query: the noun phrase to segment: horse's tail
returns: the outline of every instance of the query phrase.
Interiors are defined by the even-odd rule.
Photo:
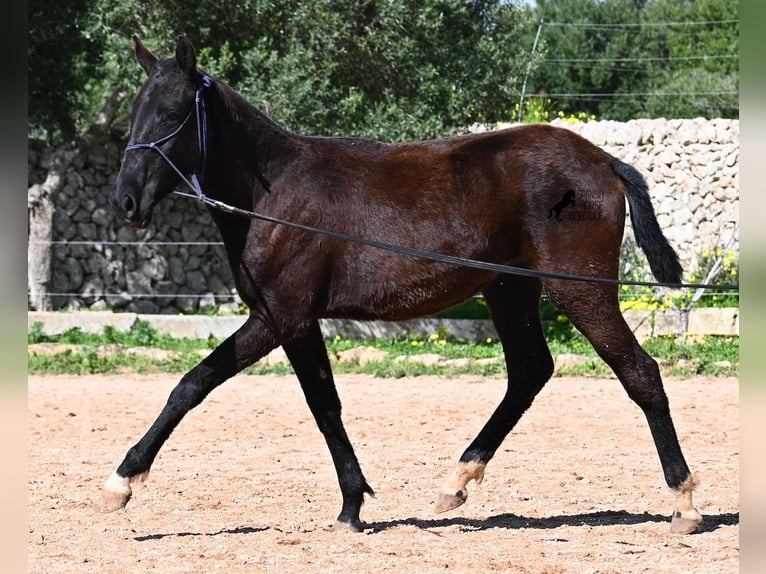
[[[630,216],[637,244],[646,254],[652,274],[662,283],[678,284],[682,282],[683,271],[677,253],[668,242],[658,224],[648,191],[647,183],[641,174],[633,167],[613,157],[611,164],[611,168],[624,184],[627,198],[630,208]]]

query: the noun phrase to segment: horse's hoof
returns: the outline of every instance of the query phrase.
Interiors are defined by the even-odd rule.
[[[131,493],[115,492],[104,489],[101,493],[101,497],[99,505],[100,512],[106,513],[113,512],[125,508],[128,502],[131,497]]]
[[[359,533],[363,532],[364,528],[364,524],[358,520],[348,522],[337,519],[329,531],[334,532],[348,532]]]
[[[672,517],[670,530],[671,534],[680,534],[682,535],[691,534],[697,531],[702,523],[703,519],[701,515],[695,509],[694,512],[683,513],[677,512]]]
[[[459,490],[454,495],[448,494],[440,494],[435,505],[434,509],[436,513],[443,513],[454,509],[462,505],[467,500],[467,493],[463,490]]]
[[[102,512],[112,512],[124,508],[132,496],[132,490],[130,486],[130,479],[125,477],[120,476],[115,472],[106,480],[103,486],[99,505]]]

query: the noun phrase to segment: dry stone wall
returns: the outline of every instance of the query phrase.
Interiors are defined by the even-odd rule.
[[[147,230],[134,230],[118,225],[108,202],[115,183],[123,145],[111,141],[92,150],[87,157],[69,169],[64,186],[59,194],[53,223],[52,280],[49,287],[54,308],[112,309],[140,313],[171,313],[196,312],[223,306],[235,311],[238,306],[232,277],[216,227],[203,205],[193,200],[172,194],[155,208],[153,222]],[[51,153],[33,141],[29,148],[30,186],[42,180]]]
[[[53,275],[50,288],[54,308],[114,309],[139,313],[179,313],[218,308],[235,311],[239,304],[218,232],[204,206],[181,196],[169,196],[155,210],[154,221],[148,230],[133,230],[117,225],[108,202],[120,162],[122,143],[110,141],[94,149],[69,169],[64,187],[58,196],[54,220]],[[726,243],[732,235],[737,239],[739,198],[739,120],[658,120],[606,121],[572,124],[557,120],[552,123],[575,131],[637,168],[646,176],[660,224],[689,269],[699,254]],[[29,186],[43,181],[51,152],[32,140],[29,144]]]

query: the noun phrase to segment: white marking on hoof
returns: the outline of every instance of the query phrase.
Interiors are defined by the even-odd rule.
[[[111,512],[122,509],[126,506],[132,495],[132,490],[130,485],[137,482],[144,482],[148,474],[148,470],[132,477],[121,477],[114,471],[105,482],[101,492],[100,508],[102,512]]]
[[[435,508],[436,513],[444,512],[455,508],[463,504],[467,498],[468,492],[466,486],[472,479],[479,485],[483,481],[486,463],[479,461],[472,461],[468,462],[459,462],[455,468],[444,483],[440,490],[440,495]]]
[[[147,470],[139,474],[129,477],[129,483],[132,484],[141,483],[145,482],[149,475],[149,470]]]
[[[676,494],[675,507],[671,521],[671,533],[676,534],[690,534],[697,531],[703,520],[702,516],[694,506],[692,499],[692,493],[698,484],[698,479],[695,475],[691,476],[674,491]]]
[[[132,491],[127,477],[121,477],[114,471],[105,482],[102,489],[100,504],[100,508],[102,512],[112,512],[124,508],[131,497]]]
[[[345,532],[360,533],[364,531],[364,526],[361,522],[357,524],[336,520],[332,527],[330,529],[331,532]]]

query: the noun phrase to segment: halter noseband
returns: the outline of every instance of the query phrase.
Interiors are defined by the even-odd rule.
[[[179,126],[171,133],[155,141],[147,143],[134,143],[126,146],[125,152],[140,149],[146,149],[155,150],[164,160],[201,199],[205,198],[198,179],[204,179],[207,153],[207,121],[205,104],[203,94],[204,90],[212,86],[212,78],[204,73],[195,92],[195,103]],[[176,136],[180,133],[196,111],[198,143],[200,155],[199,161],[201,165],[199,177],[193,171],[190,181],[163,151],[159,146]]]

